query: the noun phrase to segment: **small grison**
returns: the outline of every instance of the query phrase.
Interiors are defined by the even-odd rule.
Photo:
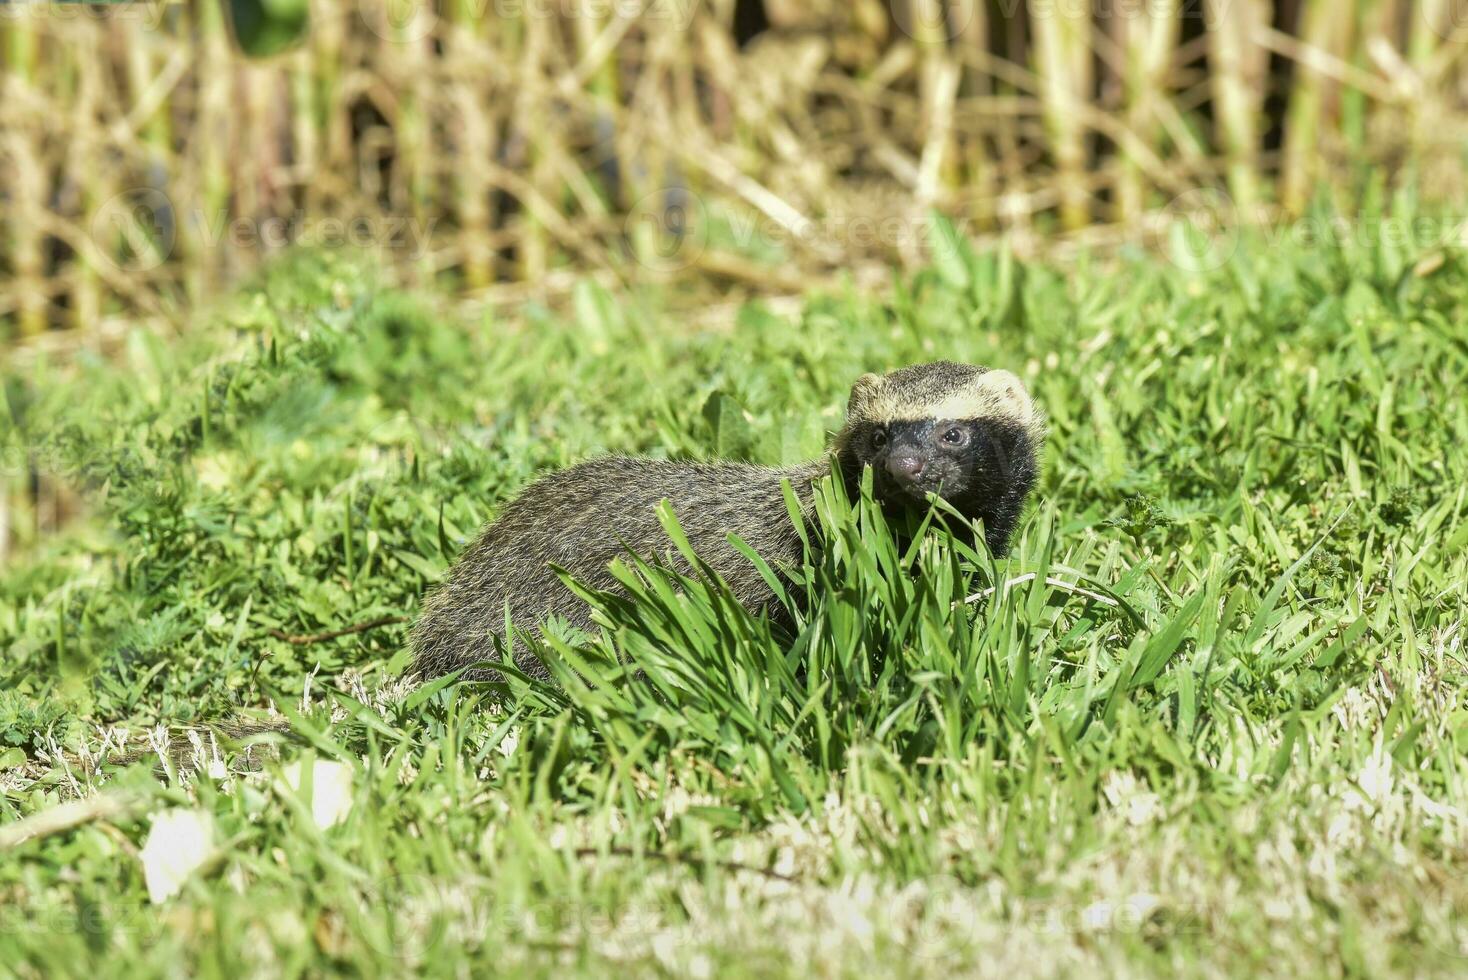
[[[811,511],[814,482],[832,471],[828,457],[782,469],[731,462],[695,463],[614,456],[588,461],[536,481],[502,510],[427,598],[411,636],[417,674],[426,678],[497,658],[494,638],[503,631],[506,609],[515,628],[536,627],[555,616],[583,629],[591,624],[590,608],[555,575],[556,565],[593,588],[611,590],[616,584],[607,566],[628,551],[650,558],[665,555],[672,547],[657,518],[658,503],[668,500],[696,554],[724,579],[740,602],[754,613],[769,611],[774,595],[752,563],[727,542],[736,533],[773,567],[802,562],[802,544],[785,504],[781,481],[788,480],[808,515]],[[859,377],[851,389],[845,422],[832,443],[838,470],[854,492],[864,468],[872,468],[874,495],[888,508],[925,509],[929,493],[939,495],[967,518],[982,520],[990,551],[1004,554],[1024,501],[1036,479],[1038,451],[1046,433],[1045,420],[1018,377],[1007,371],[944,361]],[[516,665],[526,673],[545,677],[544,666],[526,655]],[[495,671],[475,667],[461,675],[467,679],[496,679]]]

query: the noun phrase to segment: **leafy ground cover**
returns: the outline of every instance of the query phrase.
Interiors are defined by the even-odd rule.
[[[20,973],[349,973],[584,972],[798,974],[1076,973],[1456,974],[1468,968],[1464,657],[1468,293],[1457,253],[1369,234],[1247,237],[1224,263],[1191,269],[1139,255],[1046,267],[958,247],[886,296],[817,295],[794,317],[750,305],[731,330],[707,331],[664,314],[655,298],[579,287],[571,310],[476,322],[388,288],[342,257],[298,254],[167,342],[138,332],[116,359],[10,368],[2,407],[6,454],[86,490],[87,516],[23,552],[0,576],[0,962]],[[714,581],[671,583],[648,568],[627,599],[593,595],[608,630],[598,642],[544,647],[563,685],[414,687],[399,622],[304,645],[285,638],[409,615],[467,538],[533,475],[606,451],[788,462],[818,454],[858,373],[941,357],[1004,365],[1023,375],[1053,420],[1043,482],[1011,556],[967,552],[935,521],[908,548],[864,502],[827,497],[793,636],[742,615]],[[158,725],[196,733],[203,773],[93,766],[104,747],[145,748]],[[276,710],[296,734],[256,771],[210,726]],[[169,880],[154,857],[181,819],[200,858]],[[34,817],[81,799],[91,808],[75,825],[16,840]],[[1401,203],[1354,226],[1413,218]]]

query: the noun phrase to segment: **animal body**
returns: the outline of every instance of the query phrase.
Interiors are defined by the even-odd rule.
[[[412,633],[416,672],[427,678],[498,657],[494,639],[504,631],[506,607],[516,629],[535,628],[554,616],[580,627],[590,626],[590,608],[559,579],[551,566],[559,566],[595,589],[616,587],[607,565],[629,550],[646,557],[662,556],[672,547],[655,514],[660,501],[668,500],[697,555],[728,583],[737,599],[754,613],[768,610],[774,595],[751,562],[727,542],[736,533],[773,567],[802,561],[801,540],[786,507],[782,486],[786,479],[809,517],[814,482],[832,470],[828,457],[782,469],[730,462],[696,463],[612,456],[582,463],[534,482],[489,524],[427,599]],[[874,495],[889,509],[927,508],[929,493],[940,496],[966,517],[982,520],[990,551],[1003,553],[1037,475],[1037,455],[1045,434],[1045,420],[1018,377],[1007,371],[943,361],[860,377],[851,388],[845,423],[831,444],[839,472],[854,491],[864,468],[872,468]],[[516,665],[526,673],[545,676],[543,665],[528,656]],[[475,667],[462,677],[494,680],[494,671]]]

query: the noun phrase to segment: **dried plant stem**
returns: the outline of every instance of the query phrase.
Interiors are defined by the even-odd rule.
[[[0,828],[0,851],[10,850],[28,841],[55,835],[98,820],[112,820],[128,816],[136,812],[147,801],[136,794],[119,791],[106,791],[56,805]]]
[[[1419,74],[1427,71],[1440,44],[1445,38],[1445,29],[1449,22],[1449,14],[1454,0],[1418,0],[1410,5],[1410,21],[1408,47],[1408,61]]]
[[[1047,6],[1042,14],[1033,18],[1033,26],[1037,42],[1037,64],[1046,124],[1056,162],[1063,224],[1070,229],[1082,227],[1089,222],[1089,195],[1083,179],[1087,163],[1087,137],[1077,108],[1089,102],[1093,84],[1092,55],[1089,37],[1091,26],[1088,5],[1058,3]]]
[[[186,295],[197,298],[213,278],[216,257],[210,255],[212,244],[207,237],[222,227],[229,211],[231,176],[227,164],[231,142],[233,109],[232,72],[223,68],[231,63],[229,42],[219,9],[215,4],[204,3],[195,8],[199,35],[199,117],[190,144],[196,156],[193,167],[198,183],[198,210],[191,214],[187,207],[176,209],[176,247],[184,261]]]
[[[35,104],[38,44],[36,15],[28,11],[4,24],[7,75],[0,115],[6,122],[5,154],[8,160],[13,215],[10,224],[10,264],[15,286],[19,333],[30,336],[45,329],[49,298],[44,279],[43,243],[39,228],[39,212],[48,195],[45,175],[35,145],[26,136],[26,115]]]
[[[1044,581],[1046,585],[1067,592],[1075,594],[1111,607],[1118,607],[1119,603],[1112,598],[1058,578],[1047,576]],[[971,604],[993,595],[1002,589],[1005,593],[1012,587],[1033,580],[1037,577],[1037,573],[1027,573],[1007,580],[999,586],[991,586],[965,598],[960,604]]]
[[[1164,2],[1138,4],[1129,16],[1116,18],[1126,56],[1124,95],[1128,125],[1142,147],[1154,147],[1160,127],[1161,113],[1158,103],[1166,99],[1166,74],[1172,52],[1176,45],[1179,29],[1179,0],[1164,0]],[[1128,144],[1122,146],[1123,167],[1118,187],[1117,210],[1119,219],[1129,222],[1138,220],[1144,210],[1146,182],[1136,146]]]
[[[1259,143],[1259,119],[1267,57],[1251,42],[1257,32],[1269,24],[1265,0],[1208,0],[1207,7],[1213,27],[1209,34],[1209,54],[1219,139],[1226,158],[1229,189],[1237,206],[1250,210],[1258,200],[1257,154]]]

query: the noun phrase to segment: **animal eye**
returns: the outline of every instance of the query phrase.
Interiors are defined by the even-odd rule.
[[[884,429],[876,429],[872,436],[872,441],[873,447],[879,449],[886,445],[887,439],[887,435]]]
[[[949,429],[943,434],[942,438],[945,443],[956,446],[961,445],[967,440],[967,434],[961,427],[954,427]]]

